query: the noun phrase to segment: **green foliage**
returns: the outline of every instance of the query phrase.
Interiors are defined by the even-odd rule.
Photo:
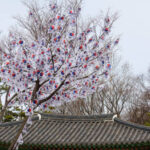
[[[18,107],[14,107],[15,111],[20,111],[22,110]]]
[[[12,107],[14,108],[10,107],[7,107],[5,113],[4,118],[3,116],[3,121],[6,122],[15,121],[16,120],[20,120],[24,118],[25,117],[25,113],[23,112],[22,111],[19,107]],[[2,83],[0,78],[0,96],[1,96],[6,93],[7,93],[7,92],[9,89],[9,87],[6,83]],[[1,105],[1,99],[0,102],[0,114],[1,114],[3,107],[2,103]]]
[[[143,125],[147,126],[150,126],[150,122],[147,122]]]
[[[8,122],[12,121],[23,120],[25,116],[25,112],[22,111],[19,107],[15,107],[12,109],[11,107],[7,107],[3,120],[3,122]],[[0,104],[0,114],[2,110],[2,104]]]
[[[19,114],[19,116],[21,119],[21,121],[24,117],[25,119],[25,112],[21,111]]]
[[[150,126],[150,112],[149,114],[148,112],[149,120],[146,121],[144,125],[146,126]]]
[[[55,108],[56,107],[49,106],[49,110],[54,110]]]
[[[2,121],[7,122],[8,122],[16,120],[16,119],[18,116],[18,114],[8,109],[7,109],[5,113],[4,120]]]
[[[44,113],[51,114],[52,112],[55,108],[56,107],[50,106],[49,106],[47,110],[44,111],[41,109],[33,113],[37,114],[40,113]]]
[[[15,119],[14,118],[12,115],[5,115],[4,118],[4,122],[9,122]]]
[[[4,118],[4,122],[8,122],[12,121],[23,120],[25,116],[25,114],[22,110],[18,112],[14,112],[14,111],[7,110],[5,115]]]

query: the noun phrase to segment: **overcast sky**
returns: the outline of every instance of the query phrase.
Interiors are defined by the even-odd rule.
[[[146,73],[147,70],[150,65],[150,16],[149,18],[150,12],[150,0],[85,0],[83,6],[83,14],[85,17],[88,16],[95,16],[99,14],[101,10],[106,11],[109,7],[112,11],[116,11],[119,12],[120,17],[115,26],[115,30],[116,34],[122,34],[121,38],[120,47],[121,55],[124,62],[129,62],[132,67],[133,71],[135,74]],[[3,31],[3,33],[6,33],[10,27],[10,26],[15,24],[15,22],[12,17],[19,14],[19,15],[23,15],[27,12],[25,8],[21,2],[21,0],[0,0],[0,31]],[[36,0],[39,1],[45,1],[43,0]]]

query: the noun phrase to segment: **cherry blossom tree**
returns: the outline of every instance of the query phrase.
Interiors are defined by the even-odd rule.
[[[59,105],[65,102],[76,100],[77,96],[83,98],[92,93],[97,89],[97,86],[102,89],[103,85],[97,85],[99,80],[107,81],[108,76],[111,68],[111,58],[114,52],[115,48],[119,41],[119,38],[112,38],[111,32],[113,23],[117,19],[116,15],[109,15],[108,12],[101,23],[101,26],[95,24],[92,22],[79,28],[79,23],[81,8],[81,0],[74,0],[73,2],[65,1],[65,5],[58,3],[54,0],[49,3],[49,7],[43,7],[40,11],[42,16],[45,8],[48,10],[50,15],[47,18],[47,24],[42,25],[42,20],[38,17],[33,9],[29,11],[28,22],[33,25],[34,29],[29,32],[32,34],[36,34],[35,38],[24,38],[23,36],[19,36],[14,33],[10,33],[9,38],[10,40],[9,51],[1,49],[2,57],[2,64],[0,72],[0,76],[3,82],[6,82],[10,86],[8,96],[11,97],[15,96],[15,99],[10,101],[9,106],[14,105],[17,99],[19,105],[25,106],[26,117],[18,133],[12,142],[9,149],[18,149],[19,144],[23,144],[23,137],[26,133],[26,128],[32,125],[31,118],[34,113],[34,110],[41,109],[46,110],[50,106],[54,106]],[[37,29],[41,32],[36,35]]]

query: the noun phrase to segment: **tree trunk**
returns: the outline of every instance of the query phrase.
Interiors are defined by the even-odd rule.
[[[28,120],[29,116],[26,116],[18,132],[17,131],[17,135],[14,137],[14,141],[13,139],[12,142],[8,150],[16,150],[17,146],[17,141],[25,126]],[[34,99],[36,97],[36,93],[39,89],[41,86],[39,83],[39,80],[37,80],[36,83],[35,87],[34,87],[31,99],[32,103]],[[33,109],[34,110],[36,107]]]
[[[8,103],[7,102],[1,112],[0,117],[0,123],[4,122],[3,121],[3,118],[5,114]]]
[[[16,150],[17,145],[16,144],[19,137],[22,132],[22,131],[24,128],[24,127],[26,124],[29,117],[30,116],[26,116],[17,134],[14,138],[14,139],[11,144],[8,150]]]
[[[0,116],[0,123],[2,123],[3,119],[6,109],[2,109]]]
[[[4,108],[2,106],[2,109],[0,117],[0,124],[3,120],[3,118],[4,116],[8,105],[11,100],[8,100],[9,93],[10,89],[10,87],[8,87],[5,99],[5,103]],[[0,98],[0,104],[1,102],[1,96]],[[13,97],[12,96],[12,98],[13,98]]]

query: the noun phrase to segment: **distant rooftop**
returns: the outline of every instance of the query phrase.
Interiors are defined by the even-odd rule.
[[[150,142],[150,128],[143,126],[123,121],[117,118],[114,118],[114,115],[110,114],[106,115],[92,116],[71,116],[51,114],[41,114],[41,120],[37,117],[33,117],[33,123],[28,132],[24,137],[24,144],[33,144],[56,145],[95,145],[126,144],[132,144],[146,142]],[[18,122],[4,123],[0,124],[0,142],[10,142],[14,137],[19,129],[22,122]]]

